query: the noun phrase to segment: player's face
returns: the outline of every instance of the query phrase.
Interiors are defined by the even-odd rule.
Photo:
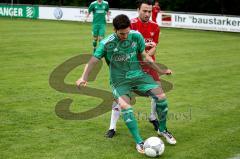
[[[102,0],[97,0],[99,4],[100,2],[101,4]]]
[[[119,39],[122,40],[126,40],[130,31],[130,27],[129,27],[125,29],[122,29],[116,30],[116,33]]]
[[[147,22],[148,22],[151,16],[152,12],[152,5],[144,4],[143,3],[139,9],[138,8],[139,18],[142,20],[140,21]]]

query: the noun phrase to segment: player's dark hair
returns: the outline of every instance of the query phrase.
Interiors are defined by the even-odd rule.
[[[137,8],[140,9],[141,8],[142,4],[153,5],[154,1],[155,0],[138,0],[137,3]]]
[[[127,16],[123,14],[119,14],[121,15],[117,15],[113,20],[113,25],[116,30],[122,29],[126,29],[126,28],[130,27],[130,21],[128,17],[129,16]]]

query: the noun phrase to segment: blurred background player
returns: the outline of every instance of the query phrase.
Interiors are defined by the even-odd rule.
[[[76,86],[86,86],[90,72],[94,69],[94,65],[104,57],[106,62],[109,66],[110,72],[110,83],[112,88],[112,92],[115,99],[120,106],[123,119],[133,138],[136,144],[136,148],[139,153],[144,153],[143,140],[140,135],[138,128],[137,121],[134,115],[134,112],[130,103],[130,95],[131,91],[136,90],[144,93],[149,95],[154,98],[156,103],[158,116],[161,117],[163,112],[167,111],[167,102],[165,98],[165,95],[159,85],[155,82],[151,76],[143,72],[138,57],[139,55],[143,56],[144,62],[162,74],[172,74],[171,70],[162,70],[154,63],[152,59],[145,51],[145,44],[144,39],[140,33],[132,30],[130,30],[130,22],[129,18],[125,15],[122,14],[117,16],[113,19],[113,24],[115,32],[106,38],[101,41],[99,46],[85,67],[82,75],[76,82]]]
[[[92,11],[93,13],[92,31],[93,37],[93,51],[95,51],[97,46],[97,42],[102,40],[105,34],[106,26],[106,14],[107,16],[107,21],[109,21],[110,12],[109,11],[109,6],[107,1],[99,0],[95,0],[97,1],[92,2],[88,8],[88,12],[86,16],[86,20],[85,20],[86,22],[88,18]]]
[[[160,7],[159,3],[160,2],[156,1],[155,2],[152,9],[152,21],[156,23],[157,23],[156,19],[157,21],[158,12],[159,14],[161,10]]]
[[[139,16],[138,17],[131,20],[131,29],[139,32],[143,35],[145,42],[145,50],[147,54],[151,57],[153,61],[155,61],[155,57],[156,49],[158,42],[160,29],[158,25],[154,22],[150,20],[150,19],[152,12],[152,1],[150,0],[139,0],[137,8]],[[153,124],[154,128],[158,133],[159,135],[163,135],[166,139],[168,143],[173,144],[177,143],[176,142],[176,141],[172,134],[166,130],[166,132],[162,133],[166,128],[166,119],[162,119],[167,117],[166,116],[160,119],[160,128],[159,125],[159,121],[157,120],[156,113],[157,115],[156,108],[156,104],[154,99],[152,99],[151,106],[151,113],[149,119],[149,121]],[[120,108],[119,106],[115,101],[112,106],[112,109],[110,125],[109,129],[106,134],[106,137],[111,138],[115,135],[116,129],[116,125],[120,115]],[[153,79],[160,85],[161,85],[159,75],[156,70],[155,70],[147,65],[144,65],[144,63],[141,64],[143,71],[152,76]],[[142,59],[140,55],[138,60],[142,61]]]

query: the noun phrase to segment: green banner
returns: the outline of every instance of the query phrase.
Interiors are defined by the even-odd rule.
[[[8,17],[17,17],[26,18],[37,19],[39,16],[39,8],[38,6],[34,6],[18,5],[0,5],[0,18],[1,16]]]

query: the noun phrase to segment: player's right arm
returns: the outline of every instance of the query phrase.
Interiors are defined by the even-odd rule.
[[[85,21],[87,21],[88,18],[93,10],[93,5],[92,2],[88,8],[88,13],[87,13]]]
[[[154,25],[152,26],[154,30],[154,34],[153,41],[148,44],[148,46],[149,44],[151,48],[148,52],[147,51],[148,55],[153,56],[156,52],[157,45],[159,40],[159,37],[160,29],[158,25]]]
[[[83,72],[82,76],[76,81],[76,85],[79,87],[81,86],[85,86],[87,85],[88,77],[95,65],[99,60],[99,59],[93,56],[92,56],[88,63],[86,65]]]
[[[86,18],[87,20],[90,15],[89,11],[86,15]]]
[[[143,62],[144,62],[150,67],[157,71],[159,74],[163,74],[170,75],[172,74],[172,71],[169,69],[162,70],[153,60],[144,50],[142,54],[143,58]]]
[[[101,59],[105,54],[105,47],[103,42],[104,41],[100,42],[99,46],[89,61],[86,65],[83,72],[82,76],[76,81],[76,85],[79,87],[81,86],[85,86],[87,85],[88,77],[94,67],[98,61],[102,60]]]

